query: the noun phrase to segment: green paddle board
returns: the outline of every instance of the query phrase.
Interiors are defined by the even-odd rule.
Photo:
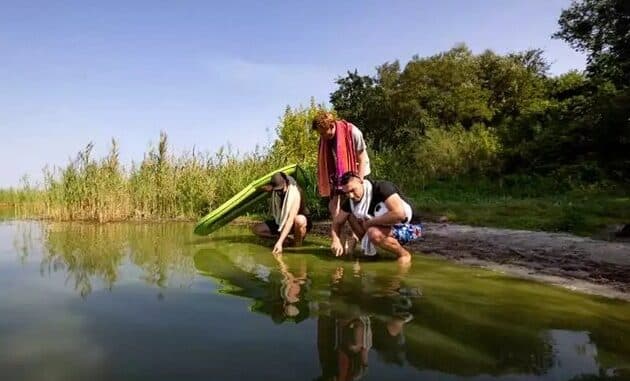
[[[244,213],[257,203],[266,198],[269,194],[259,189],[264,185],[269,183],[273,175],[279,172],[283,172],[295,178],[299,185],[304,186],[307,180],[304,172],[296,163],[273,171],[253,181],[238,193],[205,216],[199,220],[193,232],[198,235],[207,235],[215,231],[233,220]]]

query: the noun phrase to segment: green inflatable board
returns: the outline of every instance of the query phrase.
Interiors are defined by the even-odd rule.
[[[295,178],[299,185],[304,186],[307,180],[303,170],[297,164],[293,164],[273,171],[257,179],[249,184],[243,189],[235,195],[208,214],[199,220],[193,232],[198,235],[207,235],[213,232],[227,224],[237,217],[243,214],[249,209],[256,204],[267,197],[268,193],[261,190],[262,186],[270,182],[272,176],[279,172],[283,172]]]

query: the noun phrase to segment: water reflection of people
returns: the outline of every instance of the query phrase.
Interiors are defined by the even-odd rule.
[[[317,331],[317,344],[322,375],[319,380],[358,380],[367,373],[369,351],[372,347],[372,333],[371,320],[368,314],[341,315],[334,311],[330,315],[320,314],[318,318]]]
[[[422,296],[420,289],[405,287],[402,283],[402,272],[400,276],[391,277],[386,287],[384,287],[380,294],[373,293],[374,297],[372,302],[375,306],[375,311],[380,318],[373,319],[374,341],[374,349],[378,351],[384,361],[402,365],[406,362],[406,343],[404,331],[405,325],[411,322],[414,318],[412,312],[413,304],[413,300]]]
[[[389,281],[384,290],[377,290],[378,287],[356,268],[351,276],[344,276],[343,267],[338,267],[332,275],[331,295],[328,301],[321,303],[318,319],[317,346],[322,374],[319,380],[358,380],[367,373],[370,349],[374,348],[380,351],[388,351],[382,356],[398,363],[404,357],[404,325],[412,320],[410,299],[400,294],[400,281]],[[369,294],[375,296],[364,297]]]
[[[368,355],[369,351],[372,347],[372,332],[371,323],[369,315],[364,314],[348,318],[337,318],[337,337],[336,348],[338,355],[338,371],[337,375],[339,380],[353,380],[361,378],[366,372],[368,365]]]
[[[373,319],[374,343],[374,348],[381,356],[384,361],[401,365],[405,364],[406,358],[406,342],[404,332],[404,326],[413,319],[413,315],[408,313],[391,316],[384,319]]]
[[[308,280],[306,272],[306,266],[304,262],[302,262],[297,276],[292,273],[287,265],[283,260],[282,255],[274,254],[274,257],[278,263],[280,272],[282,276],[279,294],[282,301],[282,313],[285,317],[292,318],[296,318],[300,313],[300,294],[304,291],[303,288],[307,287]]]

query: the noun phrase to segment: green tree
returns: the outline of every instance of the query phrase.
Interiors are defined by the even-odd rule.
[[[623,178],[630,174],[630,78],[630,2],[623,0],[584,0],[575,2],[561,14],[559,21],[560,30],[553,35],[568,42],[572,47],[587,54],[588,58],[587,71],[593,82],[589,91],[589,107],[583,116],[578,116],[575,121],[579,125],[581,134],[591,157],[595,160],[611,174]]]
[[[309,107],[302,107],[292,108],[287,106],[283,115],[276,129],[276,133],[278,137],[273,144],[270,153],[270,158],[274,164],[283,165],[291,163],[297,163],[306,168],[315,168],[317,159],[319,137],[317,133],[311,129],[311,123],[317,113],[321,110],[325,110],[325,106],[316,104],[312,98]]]
[[[630,86],[630,3],[626,0],[583,0],[574,2],[568,9],[563,10],[559,19],[560,30],[553,35],[568,42],[572,47],[588,55],[588,72],[595,77],[610,80],[618,87]]]

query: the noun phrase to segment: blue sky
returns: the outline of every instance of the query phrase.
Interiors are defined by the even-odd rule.
[[[355,68],[365,74],[372,74],[374,66],[399,58],[403,64],[415,54],[429,56],[464,42],[476,53],[488,48],[501,53],[535,47],[545,49],[553,74],[584,68],[585,58],[560,41],[551,39],[561,10],[570,4],[570,0],[384,1],[226,1],[3,1],[0,8],[0,187],[16,185],[24,173],[39,181],[44,165],[63,165],[91,140],[95,143],[98,156],[105,153],[112,137],[119,139],[123,162],[138,161],[163,130],[168,134],[175,153],[195,148],[211,152],[228,143],[243,152],[268,143],[286,105],[307,104],[310,97],[325,102],[335,87],[334,79]]]

